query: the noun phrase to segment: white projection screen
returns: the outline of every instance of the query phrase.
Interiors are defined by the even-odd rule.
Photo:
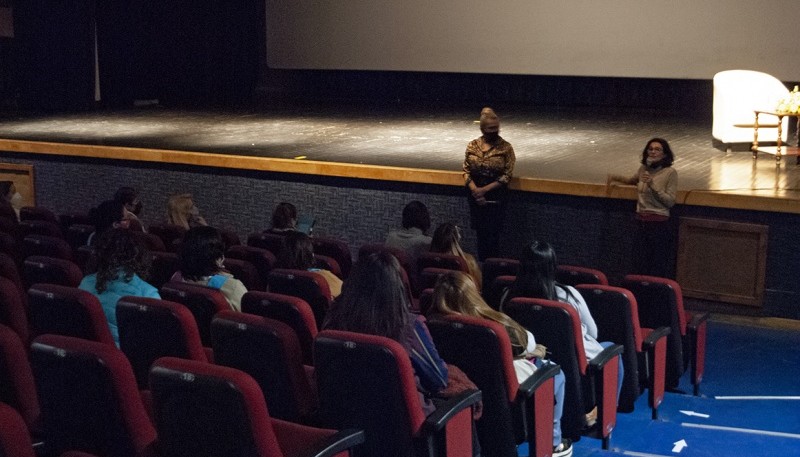
[[[627,77],[709,79],[718,71],[730,69],[752,69],[769,73],[785,81],[800,80],[800,53],[798,49],[798,28],[800,1],[791,0],[266,0],[267,35],[267,59],[270,69],[331,69]]]

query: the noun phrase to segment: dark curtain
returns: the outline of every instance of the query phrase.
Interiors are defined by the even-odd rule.
[[[14,11],[15,37],[19,45],[19,69],[20,103],[24,108],[42,110],[65,110],[84,109],[92,106],[94,98],[94,0],[55,1],[51,0],[26,0],[15,2]]]

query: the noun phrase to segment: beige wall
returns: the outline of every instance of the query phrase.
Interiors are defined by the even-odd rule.
[[[266,0],[268,62],[271,68],[291,68],[429,71],[522,74],[710,79],[717,71],[736,68],[753,69],[770,73],[785,81],[795,81],[800,73],[800,52],[791,36],[796,27],[795,0],[529,0]]]

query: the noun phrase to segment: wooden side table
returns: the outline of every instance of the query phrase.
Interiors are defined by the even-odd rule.
[[[751,149],[753,153],[753,160],[757,159],[758,152],[775,155],[776,162],[780,162],[782,156],[797,156],[798,163],[800,163],[800,113],[794,113],[770,111],[755,110],[754,134],[754,138]],[[759,146],[758,141],[759,118],[760,114],[772,115],[778,117],[777,130],[777,137],[776,146],[772,147]],[[784,117],[793,117],[798,119],[796,132],[795,133],[794,145],[783,145],[782,136],[783,127],[782,122]]]

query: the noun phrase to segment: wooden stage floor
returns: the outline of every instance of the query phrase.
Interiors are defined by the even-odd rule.
[[[0,151],[70,155],[191,164],[228,168],[241,168],[453,185],[461,185],[460,169],[466,143],[479,135],[477,121],[479,106],[474,109],[370,108],[353,106],[338,107],[286,107],[244,112],[179,111],[160,108],[32,117],[5,118],[0,122]],[[605,186],[607,173],[634,174],[645,142],[655,135],[669,140],[677,157],[674,166],[679,172],[679,202],[683,204],[800,213],[800,169],[794,157],[786,157],[777,165],[774,156],[761,155],[754,161],[746,146],[729,154],[712,146],[710,120],[688,119],[669,114],[649,112],[600,112],[588,109],[563,111],[497,108],[501,119],[501,135],[513,144],[517,155],[514,189],[599,197],[633,198],[633,188]]]

